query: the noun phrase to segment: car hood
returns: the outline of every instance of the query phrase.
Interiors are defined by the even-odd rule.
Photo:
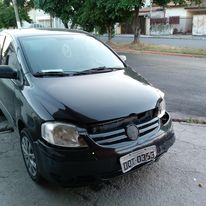
[[[45,108],[53,117],[56,120],[75,122],[81,124],[95,123],[101,121],[110,120],[128,116],[131,114],[135,114],[147,111],[156,107],[157,102],[160,97],[158,90],[149,85],[142,77],[132,70],[126,69],[128,70],[123,70],[104,73],[64,77],[34,78],[35,85],[36,97]]]

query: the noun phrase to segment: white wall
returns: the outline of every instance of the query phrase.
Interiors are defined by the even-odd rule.
[[[183,17],[187,17],[192,16],[183,8],[166,8],[166,17],[177,16]]]
[[[164,12],[162,11],[154,11],[151,13],[151,17],[154,18],[164,18]]]
[[[188,12],[183,8],[166,8],[166,17],[168,18],[174,16],[179,16],[180,18],[180,24],[173,25],[173,29],[177,29],[178,32],[184,32],[182,33],[191,32],[192,28],[192,14]]]
[[[33,9],[29,11],[29,15],[33,22],[36,23],[40,24],[45,27],[50,27],[50,15],[45,13],[44,11],[40,10],[36,9],[38,10],[35,10]],[[64,26],[61,20],[57,18],[53,18],[52,21],[52,27],[57,28],[64,28]]]
[[[144,7],[149,7],[151,3],[151,0],[145,0],[144,3],[145,1]]]
[[[31,9],[33,10],[30,10],[28,14],[29,14],[30,18],[32,19],[34,23],[38,23],[39,19],[42,20],[40,19],[45,19],[49,20],[50,18],[50,16],[43,11],[38,9],[34,10],[36,9]]]

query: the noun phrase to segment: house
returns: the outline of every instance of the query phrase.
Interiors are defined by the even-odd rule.
[[[51,28],[51,27],[58,28],[64,28],[64,26],[62,22],[59,18],[52,18],[48,13],[47,15],[44,11],[37,9],[33,9],[29,11],[29,16],[32,20],[33,24],[38,25],[42,26],[40,27]]]
[[[189,12],[193,19],[192,28],[192,34],[195,35],[206,35],[206,0],[203,0],[201,4],[199,5],[195,5],[193,4],[187,7],[185,7],[185,11],[186,10]]]
[[[183,34],[206,35],[206,0],[203,0],[202,4],[198,5],[193,4],[186,6],[181,6],[171,3],[164,8],[153,5],[152,8],[150,4],[147,0],[145,6],[141,9],[139,13],[140,19],[141,34],[152,35],[162,35]],[[122,34],[132,34],[133,32],[132,26],[132,22],[126,22],[119,24],[118,31]]]

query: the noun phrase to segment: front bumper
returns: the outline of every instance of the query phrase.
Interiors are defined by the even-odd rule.
[[[119,161],[120,157],[136,150],[146,147],[150,146],[155,145],[157,149],[157,153],[156,160],[171,147],[175,141],[175,137],[170,116],[166,112],[163,123],[160,129],[156,135],[150,140],[141,144],[126,150],[117,150],[109,148],[110,149],[99,146],[92,146],[87,148],[81,149],[73,149],[54,147],[43,142],[39,139],[35,144],[35,148],[37,152],[37,161],[41,175],[48,180],[62,185],[75,185],[79,183],[90,182],[96,180],[102,180],[111,178],[119,175],[123,175]],[[143,166],[139,165],[131,170],[132,171],[141,166]]]

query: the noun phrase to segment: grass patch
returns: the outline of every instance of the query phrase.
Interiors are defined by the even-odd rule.
[[[114,50],[129,51],[149,51],[156,52],[180,54],[190,55],[194,55],[206,57],[206,49],[187,48],[178,47],[166,45],[162,45],[146,44],[141,43],[139,44],[129,44],[111,43],[110,45]]]
[[[181,122],[191,124],[201,124],[205,125],[206,123],[206,121],[197,119],[194,119],[190,117],[189,118],[183,119],[177,119],[173,118],[173,120],[172,118],[173,122]]]
[[[192,119],[191,117],[185,120],[187,121],[185,122],[189,123],[198,124],[202,124],[202,121],[197,119]]]

